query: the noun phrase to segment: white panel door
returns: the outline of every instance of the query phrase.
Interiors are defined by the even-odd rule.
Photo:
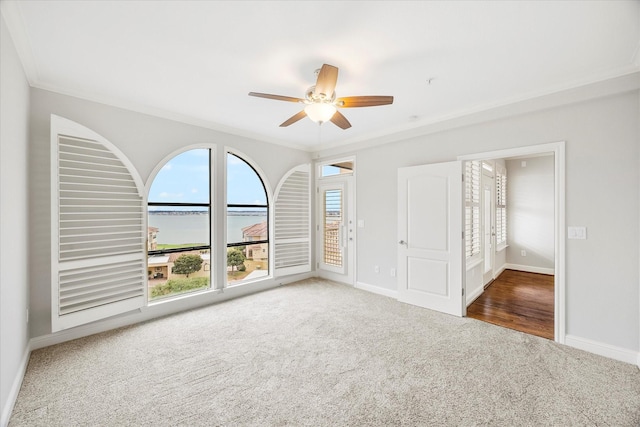
[[[398,297],[400,301],[458,316],[466,315],[466,309],[463,296],[463,244],[462,225],[463,221],[462,162],[452,162],[400,168],[398,174]]]

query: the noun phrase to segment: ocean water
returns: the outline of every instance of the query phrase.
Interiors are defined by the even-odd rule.
[[[149,226],[158,228],[157,239],[157,243],[162,244],[180,244],[191,243],[208,244],[209,217],[208,213],[192,213],[182,212],[172,215],[149,212],[148,221]],[[267,215],[249,214],[238,213],[227,216],[227,229],[228,243],[242,242],[242,228],[255,224],[260,223],[267,220]]]

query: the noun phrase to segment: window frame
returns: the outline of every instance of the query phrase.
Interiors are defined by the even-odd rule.
[[[333,179],[348,176],[356,176],[356,156],[349,156],[347,157],[343,157],[337,158],[330,160],[325,160],[316,164],[316,176],[318,180]],[[351,163],[352,167],[351,172],[334,174],[332,175],[323,175],[323,167],[328,166],[332,166],[340,163]]]
[[[153,300],[149,300],[150,290],[146,298],[146,305],[150,306],[200,294],[218,291],[215,273],[215,263],[218,251],[215,238],[216,234],[215,227],[217,215],[215,205],[216,164],[217,159],[216,146],[212,144],[195,144],[183,147],[170,153],[161,160],[157,164],[149,176],[145,186],[145,197],[144,201],[146,206],[145,229],[148,230],[148,220],[149,206],[183,206],[208,207],[209,219],[209,246],[204,245],[160,250],[146,250],[147,269],[149,256],[208,249],[210,256],[208,274],[209,272],[209,286],[205,288],[183,293],[171,295]],[[209,203],[186,203],[170,202],[166,203],[158,202],[149,202],[149,193],[157,176],[164,166],[176,157],[184,153],[199,149],[209,150],[209,168],[208,172],[209,178]],[[148,278],[147,278],[146,286],[148,290]],[[203,271],[205,262],[203,259]]]
[[[225,147],[224,166],[224,235],[225,246],[224,249],[225,257],[224,266],[225,272],[228,266],[226,260],[226,254],[230,247],[243,247],[256,245],[267,244],[268,248],[267,257],[267,264],[268,274],[262,277],[251,279],[243,279],[229,283],[228,276],[229,275],[225,274],[224,287],[234,287],[273,278],[274,270],[273,257],[274,253],[272,241],[273,225],[273,216],[271,210],[273,206],[269,182],[261,168],[247,155],[231,147]],[[233,155],[250,167],[259,179],[265,194],[266,204],[234,203],[228,203],[229,198],[228,177],[229,172],[228,163],[228,155]],[[228,243],[228,216],[229,208],[262,208],[266,209],[267,221],[267,239],[258,240],[243,242]]]

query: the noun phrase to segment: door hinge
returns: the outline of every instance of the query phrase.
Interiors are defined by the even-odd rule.
[[[465,294],[465,289],[463,286],[462,291],[462,295],[464,298]]]
[[[464,241],[465,237],[465,233],[466,232],[462,231],[462,238]]]

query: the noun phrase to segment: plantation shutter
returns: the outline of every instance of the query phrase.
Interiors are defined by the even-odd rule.
[[[146,238],[142,181],[131,164],[116,147],[96,133],[72,121],[53,115],[51,120],[52,244],[52,331],[58,331],[140,308],[145,304],[146,272]]]
[[[276,192],[275,204],[274,233],[275,247],[274,251],[275,259],[275,276],[307,272],[311,270],[311,211],[310,164],[299,166],[289,171],[280,183]]]
[[[506,212],[507,196],[506,192],[507,190],[507,183],[506,168],[497,165],[496,172],[496,245],[505,245],[507,238],[507,216]]]
[[[480,257],[480,165],[480,161],[467,161],[465,165],[465,253],[467,261]]]

